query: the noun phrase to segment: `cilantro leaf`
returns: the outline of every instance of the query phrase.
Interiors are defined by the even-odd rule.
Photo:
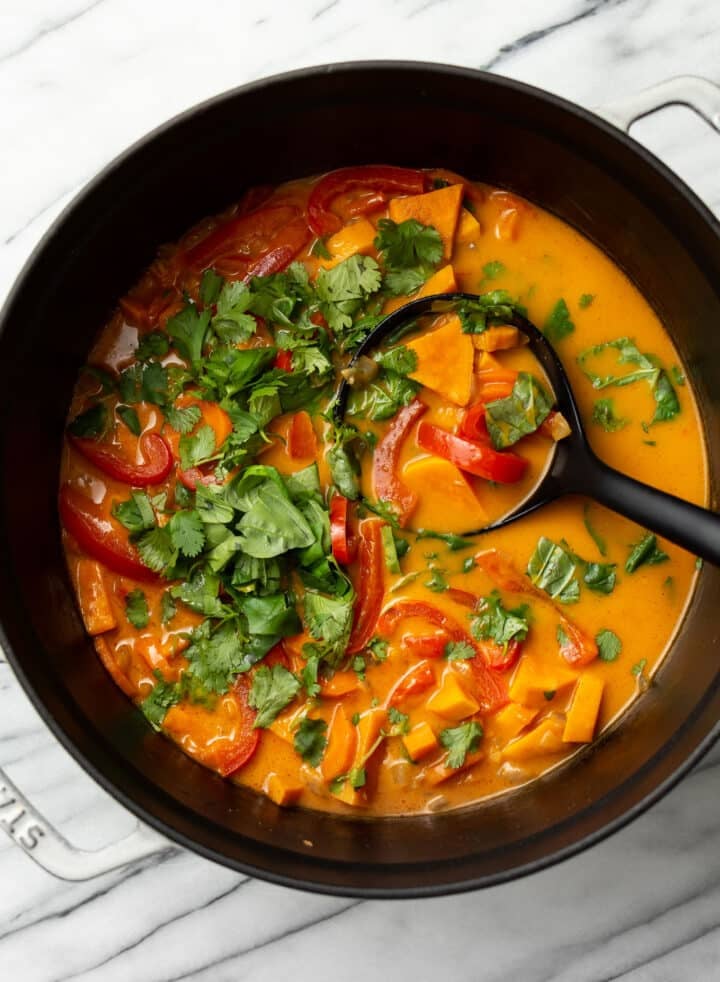
[[[161,620],[161,624],[167,624],[173,619],[177,611],[177,606],[169,590],[165,590],[162,595],[160,608]]]
[[[216,302],[220,293],[223,283],[223,277],[221,276],[212,269],[206,269],[203,273],[200,281],[199,290],[199,296],[201,304],[205,307],[210,306]]]
[[[595,389],[602,389],[612,386],[624,386],[643,379],[648,381],[654,387],[658,376],[659,370],[653,359],[647,355],[641,353],[632,339],[626,337],[622,337],[610,341],[595,345],[578,355],[577,360],[584,373]],[[621,375],[610,374],[600,375],[586,366],[589,360],[601,357],[606,351],[616,351],[618,365],[624,365],[628,364],[638,366],[633,370]]]
[[[443,572],[436,567],[431,567],[431,575],[429,580],[424,582],[424,586],[429,590],[433,592],[443,592],[449,588],[449,585],[443,574]]]
[[[155,730],[159,731],[169,709],[181,700],[181,687],[176,683],[167,683],[158,672],[157,681],[150,693],[140,704],[141,710]]]
[[[301,720],[294,737],[293,745],[296,752],[300,757],[314,767],[318,766],[324,754],[327,743],[326,733],[327,729],[327,724],[325,720],[319,718],[315,719],[305,716]]]
[[[524,315],[528,312],[507,290],[493,290],[480,295],[477,299],[461,301],[455,308],[461,322],[463,333],[482,334],[490,326],[494,324],[501,324],[511,320],[516,313]]]
[[[174,547],[180,553],[188,558],[194,558],[200,554],[205,543],[205,534],[200,516],[196,510],[182,510],[174,513],[166,527]]]
[[[303,614],[305,623],[309,633],[314,639],[323,642],[323,658],[332,667],[336,667],[345,652],[352,627],[354,594],[350,593],[343,597],[331,597],[309,590],[305,592]]]
[[[181,436],[179,443],[179,453],[183,470],[187,470],[207,461],[214,456],[216,448],[216,437],[214,429],[206,424],[199,428],[197,432],[191,435],[186,434]]]
[[[471,630],[474,637],[479,640],[491,640],[505,649],[511,641],[524,641],[529,630],[528,609],[526,605],[513,610],[508,610],[503,606],[499,591],[493,591],[489,596],[482,598],[479,616],[473,619],[471,623]]]
[[[656,405],[655,411],[651,423],[669,421],[673,419],[680,413],[681,409],[677,394],[665,370],[660,370],[653,388],[653,394]]]
[[[580,590],[578,580],[576,579],[577,565],[572,554],[543,536],[538,542],[536,549],[528,563],[527,574],[535,585],[544,590],[553,598],[564,604],[578,602]]]
[[[359,311],[368,298],[379,290],[381,285],[381,276],[379,267],[376,261],[370,257],[354,255],[330,269],[320,269],[315,286],[321,311],[325,317],[331,330],[341,334],[352,326],[353,318]]]
[[[448,768],[459,768],[463,766],[468,753],[472,753],[476,750],[483,735],[483,729],[477,722],[471,721],[452,728],[445,728],[439,735],[440,742],[448,751],[446,762]]]
[[[374,359],[384,372],[399,375],[407,375],[417,370],[418,360],[416,352],[404,345],[398,345],[387,350],[375,355]]]
[[[584,583],[595,592],[603,594],[609,594],[615,589],[616,581],[615,564],[590,563],[586,563],[583,578]]]
[[[416,540],[427,539],[437,539],[445,543],[448,547],[450,551],[458,551],[474,547],[476,544],[474,540],[450,533],[443,533],[428,529],[417,529],[416,534]]]
[[[245,655],[243,640],[234,621],[230,620],[223,623],[213,632],[210,621],[205,620],[192,632],[190,646],[183,652],[189,663],[185,674],[205,692],[220,694],[226,693],[244,666]]]
[[[136,543],[139,552],[143,563],[155,572],[161,573],[166,567],[174,565],[177,555],[167,529],[156,527],[144,533]]]
[[[607,432],[615,432],[623,428],[629,423],[629,419],[618,417],[615,413],[613,400],[610,398],[606,398],[595,401],[592,416],[592,422],[600,426]]]
[[[248,341],[256,331],[257,322],[254,316],[247,312],[252,302],[252,295],[246,285],[240,281],[233,281],[223,284],[216,301],[216,312],[212,319],[212,328],[220,339],[226,343],[235,344]]]
[[[393,706],[388,707],[388,720],[392,725],[390,735],[395,736],[408,734],[409,730],[409,716]]]
[[[438,231],[432,226],[422,224],[413,218],[398,223],[386,218],[379,220],[377,227],[378,233],[374,241],[375,248],[381,253],[385,266],[390,270],[403,270],[427,264],[433,266],[439,262],[443,253],[442,239]]]
[[[253,679],[248,699],[250,706],[258,711],[254,724],[254,728],[267,728],[279,714],[296,696],[300,688],[300,684],[297,678],[281,664],[276,664],[271,667],[263,665],[256,672]]]
[[[494,260],[483,265],[482,269],[484,276],[484,280],[494,280],[503,274],[506,270],[505,264],[498,260]]]
[[[154,511],[149,498],[143,491],[133,491],[130,498],[122,502],[114,502],[112,508],[112,514],[118,521],[132,533],[139,533],[153,528],[156,524]]]
[[[610,629],[603,629],[596,634],[595,639],[599,653],[599,658],[606,662],[611,662],[617,659],[622,650],[622,643],[618,636]]]
[[[589,307],[593,302],[595,298],[595,294],[583,293],[579,299],[578,304],[581,309],[585,309]]]
[[[210,320],[210,310],[199,311],[195,305],[190,303],[167,321],[166,329],[179,353],[189,364],[193,371],[197,372],[202,358],[204,344]]]
[[[488,430],[495,448],[504,449],[516,443],[519,439],[536,431],[549,414],[552,407],[552,399],[545,389],[535,377],[526,372],[520,372],[509,397],[486,403],[486,419]]]
[[[393,297],[402,296],[410,296],[416,293],[428,279],[432,271],[421,268],[393,270],[388,271],[384,280],[384,286],[389,295]]]
[[[68,431],[74,436],[80,438],[92,438],[100,436],[106,427],[107,421],[107,412],[106,408],[101,402],[90,407],[73,419],[68,426]]]
[[[607,551],[607,547],[605,542],[593,526],[590,519],[590,504],[586,503],[584,510],[584,521],[585,527],[588,533],[593,540],[599,551],[602,557],[606,556]]]
[[[467,641],[462,640],[458,641],[450,641],[445,645],[444,656],[448,661],[467,660],[475,657],[476,652],[473,646]]]
[[[625,569],[627,573],[633,573],[640,567],[645,564],[654,565],[668,560],[669,556],[657,546],[657,539],[654,534],[647,532],[640,541],[632,547],[625,564]]]
[[[154,358],[161,359],[167,355],[170,347],[168,337],[161,331],[152,331],[141,336],[135,350],[134,355],[137,361],[144,362],[149,361]]]
[[[142,430],[139,418],[135,409],[130,406],[118,405],[115,410],[116,414],[120,419],[135,436],[140,436]]]
[[[575,326],[570,317],[569,310],[566,301],[561,297],[556,303],[549,314],[543,326],[543,332],[552,343],[556,343],[574,332]]]
[[[190,433],[200,420],[202,416],[200,408],[196,405],[182,407],[170,406],[166,409],[165,414],[169,425],[175,430],[182,435]]]
[[[146,597],[143,591],[139,589],[136,589],[126,595],[125,600],[126,616],[129,622],[137,629],[144,629],[149,624],[149,612]]]

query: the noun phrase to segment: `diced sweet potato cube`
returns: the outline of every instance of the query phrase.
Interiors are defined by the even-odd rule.
[[[94,560],[87,558],[82,558],[77,562],[76,571],[76,586],[81,614],[88,634],[95,636],[113,629],[118,625],[112,609],[109,592],[105,584],[102,567]]]
[[[484,759],[486,755],[483,750],[479,750],[472,753],[468,753],[461,767],[457,768],[452,768],[448,767],[443,763],[437,764],[432,767],[428,768],[423,777],[423,782],[432,786],[435,786],[467,770]]]
[[[392,199],[389,206],[389,217],[397,224],[408,219],[414,219],[424,225],[434,226],[443,240],[443,258],[450,259],[464,190],[462,185],[456,184],[421,195]]]
[[[574,692],[571,705],[568,711],[563,736],[564,742],[588,742],[592,740],[595,730],[603,693],[604,683],[602,679],[588,673],[583,673],[579,678]]]
[[[358,741],[354,764],[355,767],[364,767],[370,757],[379,746],[380,732],[387,722],[387,710],[381,707],[376,707],[368,710],[360,715],[357,727],[358,735]]]
[[[339,671],[334,674],[332,678],[322,684],[321,688],[323,697],[336,698],[341,697],[357,690],[361,686],[361,681],[357,673],[353,671]]]
[[[263,787],[264,792],[277,804],[281,806],[289,806],[297,803],[303,791],[303,787],[302,783],[281,776],[275,773],[270,773],[267,777]]]
[[[463,719],[476,713],[479,709],[479,705],[474,698],[467,694],[460,684],[456,674],[451,668],[445,672],[440,688],[428,699],[427,708],[436,714],[455,721]]]
[[[410,757],[414,761],[419,760],[438,747],[438,742],[432,729],[428,723],[424,721],[417,725],[407,734],[403,738],[403,743]]]
[[[505,744],[519,734],[538,714],[538,709],[528,707],[515,703],[510,703],[491,718],[487,727],[488,733],[496,737],[501,744]]]
[[[452,292],[457,290],[457,284],[453,267],[448,264],[429,277],[419,290],[411,296],[402,296],[390,298],[384,305],[383,313],[390,313],[411,300],[440,293]]]
[[[481,334],[472,335],[473,343],[476,349],[489,352],[500,350],[507,350],[527,343],[527,336],[511,325],[497,325],[489,328]]]
[[[348,717],[342,705],[336,706],[327,731],[327,746],[319,768],[324,779],[329,782],[346,773],[350,770],[355,756],[358,740],[357,730]]]
[[[330,260],[324,259],[320,261],[320,265],[326,268],[331,268],[354,255],[359,254],[370,254],[374,252],[374,242],[377,232],[373,225],[365,218],[345,226],[327,240],[325,244],[332,257]]]
[[[455,238],[455,244],[466,244],[479,241],[482,233],[482,229],[480,224],[474,215],[467,208],[461,208]]]
[[[565,748],[562,738],[562,720],[556,717],[547,717],[525,735],[519,737],[511,742],[503,749],[502,756],[504,760],[516,762],[526,761],[538,757],[559,752]]]
[[[463,333],[459,317],[453,314],[441,326],[407,343],[407,347],[417,355],[417,367],[410,377],[459,406],[465,406],[469,403],[472,391],[474,352],[473,344],[470,335]]]
[[[442,524],[442,528],[448,533],[461,533],[481,528],[487,523],[487,514],[467,479],[455,465],[438,457],[425,457],[408,463],[402,472],[402,480],[409,488],[417,493],[418,499],[413,515],[413,522],[416,528],[435,528]]]
[[[510,699],[514,702],[520,703],[527,706],[539,708],[546,706],[548,702],[558,690],[565,689],[574,684],[577,678],[576,674],[560,666],[551,670],[544,668],[538,668],[528,657],[522,657],[511,682],[509,690]]]

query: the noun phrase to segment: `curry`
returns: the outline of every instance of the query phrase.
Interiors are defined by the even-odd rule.
[[[360,166],[249,193],[224,213],[199,223],[176,244],[164,247],[103,328],[77,383],[69,414],[61,471],[59,504],[67,560],[84,623],[108,672],[154,727],[216,773],[265,793],[277,803],[381,816],[463,806],[530,781],[588,744],[648,685],[682,618],[696,575],[696,558],[593,503],[568,497],[496,533],[478,532],[529,494],[567,428],[546,380],[510,319],[525,311],[557,348],[570,377],[595,449],[608,463],[646,482],[702,505],[706,494],[704,445],[693,395],[670,339],[649,304],[608,257],[566,224],[520,197],[443,171]],[[380,350],[348,367],[353,351],[384,315],[415,297],[460,290],[478,297],[411,325]],[[345,420],[333,420],[332,396],[342,376],[353,386]]]

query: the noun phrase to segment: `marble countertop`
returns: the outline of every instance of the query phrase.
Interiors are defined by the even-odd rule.
[[[0,837],[0,977],[18,982],[236,980],[359,980],[387,971],[396,982],[431,979],[449,969],[457,982],[513,979],[565,982],[707,980],[720,978],[720,750],[714,752],[666,798],[624,831],[563,865],[517,882],[475,894],[424,901],[360,902],[304,894],[245,878],[179,849],[79,885],[56,880],[36,866],[4,836]],[[538,3],[479,0],[286,0],[207,0],[201,5],[161,0],[4,0],[0,10],[0,159],[0,297],[4,295],[35,243],[64,205],[101,166],[156,124],[216,92],[264,75],[314,63],[371,58],[425,59],[485,68],[538,85],[588,106],[602,104],[676,74],[697,73],[720,82],[720,8],[710,0],[554,0]],[[48,733],[0,655],[0,763],[41,810],[73,841],[92,849],[123,835],[135,824],[131,816],[93,783]],[[720,137],[689,112],[675,107],[639,124],[633,131],[720,213]]]

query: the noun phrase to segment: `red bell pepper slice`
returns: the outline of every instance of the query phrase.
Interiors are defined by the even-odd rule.
[[[273,363],[273,367],[279,370],[287,372],[293,372],[292,359],[292,352],[285,349],[279,349],[276,355]]]
[[[438,659],[444,657],[446,646],[450,639],[446,632],[435,633],[437,634],[419,635],[408,634],[402,637],[401,649],[410,656],[421,659]]]
[[[291,417],[287,434],[287,449],[289,456],[294,459],[313,457],[317,454],[317,439],[310,415],[303,410],[296,413]]]
[[[310,228],[318,236],[326,236],[339,230],[342,226],[342,221],[330,208],[336,196],[360,189],[371,191],[378,191],[388,195],[401,194],[421,194],[428,188],[429,182],[427,175],[418,170],[383,165],[377,166],[372,165],[338,169],[323,176],[312,189],[308,202],[308,216]]]
[[[357,552],[357,541],[350,528],[349,517],[350,503],[347,498],[335,492],[331,498],[329,510],[330,514],[331,542],[333,554],[338,563],[346,565],[353,561]]]
[[[469,608],[474,609],[479,598],[474,594],[468,591],[452,587],[449,587],[445,593],[448,598],[461,605]]]
[[[184,252],[182,259],[186,266],[198,272],[215,265],[224,256],[237,256],[246,278],[253,275],[266,275],[284,268],[310,238],[303,212],[297,205],[279,203],[275,205],[270,204],[255,211],[243,213],[218,226],[204,238]],[[274,253],[272,261],[267,257]]]
[[[143,487],[158,484],[169,475],[173,462],[173,456],[167,441],[157,433],[147,433],[140,437],[140,448],[145,459],[144,463],[138,464],[127,460],[120,456],[115,449],[104,446],[93,439],[76,437],[68,433],[68,440],[83,456],[111,478],[136,487]]]
[[[356,587],[357,598],[354,613],[354,622],[347,649],[348,654],[357,653],[365,648],[375,632],[382,605],[384,590],[384,559],[381,530],[384,523],[379,519],[366,519],[360,524],[358,549],[359,561],[359,581]]]
[[[378,633],[384,637],[391,635],[399,622],[404,619],[416,617],[424,619],[446,632],[449,641],[466,641],[476,648],[475,643],[463,628],[459,626],[455,620],[437,607],[424,601],[416,600],[400,600],[385,609],[378,621]]]
[[[509,641],[505,647],[489,639],[476,641],[476,645],[485,664],[494,670],[503,671],[510,669],[518,660],[521,648],[521,643],[515,640]]]
[[[385,434],[377,445],[373,457],[373,486],[378,499],[388,502],[396,509],[399,525],[404,526],[407,522],[418,498],[400,479],[397,474],[401,446],[415,423],[427,410],[427,406],[418,399],[414,399],[410,404],[400,409],[394,418]]]
[[[231,692],[240,710],[240,717],[239,722],[233,734],[233,742],[225,748],[219,749],[215,762],[219,773],[224,777],[228,777],[249,761],[256,751],[260,740],[260,730],[253,728],[257,713],[250,707],[248,698],[251,685],[251,681],[247,674],[239,676]]]
[[[206,486],[219,483],[213,473],[205,475],[199,467],[194,467],[183,471],[178,468],[177,473],[178,478],[183,485],[190,491],[195,491],[199,483]]]
[[[115,526],[89,498],[67,483],[62,488],[59,495],[59,508],[62,524],[85,552],[115,572],[133,579],[145,581],[156,581],[160,577],[144,565],[136,550],[128,540],[124,531]]]
[[[596,643],[591,637],[587,635],[573,622],[561,615],[561,625],[565,637],[560,646],[560,652],[567,662],[573,665],[580,666],[587,664],[595,659],[598,654],[598,648]]]
[[[391,692],[388,698],[388,706],[397,706],[410,696],[420,694],[435,685],[435,673],[431,665],[427,660],[413,667],[400,679]]]
[[[485,444],[490,446],[490,438],[486,422],[486,411],[484,403],[480,402],[469,408],[464,414],[459,427],[459,436],[471,440]]]
[[[460,437],[431,424],[423,422],[419,426],[417,438],[419,446],[433,454],[449,461],[464,471],[497,483],[514,483],[522,478],[528,465],[527,460],[509,451],[499,452],[489,446]]]
[[[476,656],[470,663],[472,670],[474,682],[474,693],[482,711],[486,713],[494,713],[500,709],[509,702],[509,698],[507,682],[505,677],[488,668],[481,656]]]

